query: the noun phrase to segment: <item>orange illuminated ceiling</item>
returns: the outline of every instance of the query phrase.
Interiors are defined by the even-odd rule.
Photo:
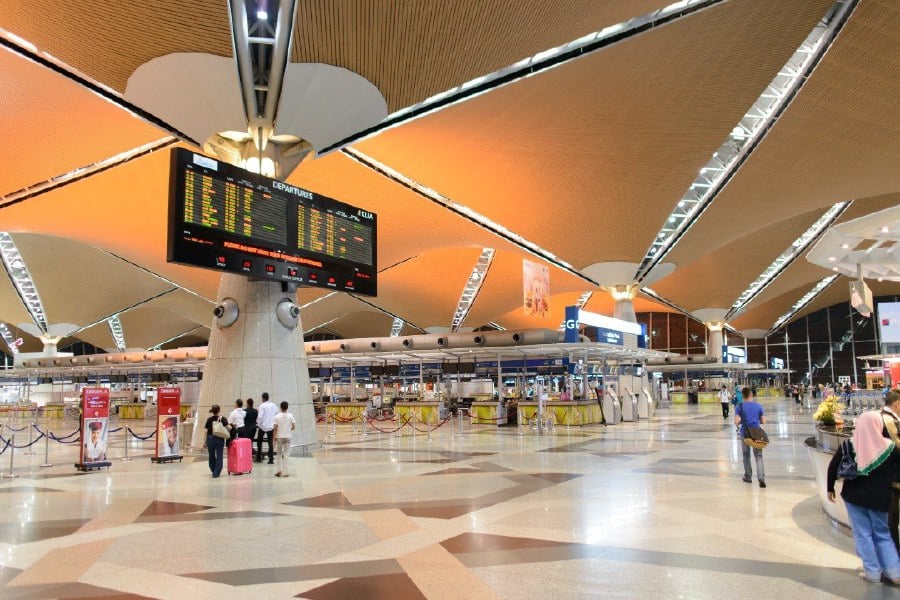
[[[483,248],[495,249],[493,262],[462,326],[476,328],[492,322],[507,328],[558,327],[565,307],[593,290],[585,309],[612,314],[611,296],[571,270],[611,261],[639,262],[697,173],[831,5],[832,0],[731,0],[647,31],[583,57],[404,124],[357,144],[354,149],[478,214],[460,214],[339,152],[305,160],[288,181],[378,213],[379,297],[362,298],[305,289],[296,296],[307,331],[352,337],[389,334],[395,316],[407,322],[403,333],[434,327],[449,327],[464,286]],[[0,48],[0,231],[11,231],[32,273],[50,319],[84,328],[72,337],[106,348],[114,343],[104,318],[119,313],[129,347],[195,343],[208,337],[218,274],[166,263],[168,152],[158,151],[11,204],[11,194],[170,135],[82,87],[76,80],[21,57],[28,42],[116,93],[123,92],[132,72],[154,58],[184,52],[232,56],[227,4],[213,0],[14,3],[0,0],[0,29],[23,38],[19,53]],[[900,113],[895,109],[900,79],[900,4],[892,0],[864,0],[799,93],[716,200],[665,257],[677,270],[649,286],[683,310],[728,306],[795,239],[834,202],[856,200],[841,220],[862,216],[900,202]],[[299,4],[292,60],[345,67],[376,85],[391,112],[607,26],[663,7],[668,0],[604,1],[563,4],[529,0],[405,2],[307,0]],[[828,272],[800,258],[786,268],[731,324],[739,328],[767,328]],[[550,316],[539,320],[523,314],[521,260],[537,261],[550,269]],[[15,327],[30,319],[7,277],[0,280],[0,319],[34,351],[37,342]],[[845,300],[846,284],[840,280],[807,308]],[[675,310],[640,294],[634,301],[637,312]],[[872,285],[876,293],[900,294],[898,283]]]

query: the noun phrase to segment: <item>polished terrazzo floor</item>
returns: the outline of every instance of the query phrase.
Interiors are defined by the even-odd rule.
[[[187,457],[183,463],[150,464],[151,442],[132,442],[129,462],[121,461],[125,440],[113,437],[110,469],[80,474],[72,467],[78,447],[50,446],[51,468],[40,468],[44,454],[15,454],[16,479],[0,479],[0,598],[286,598],[376,600],[419,598],[527,599],[612,598],[895,598],[900,590],[861,581],[856,574],[860,566],[847,531],[830,523],[820,508],[804,439],[813,433],[810,409],[775,400],[766,403],[772,444],[765,451],[768,489],[743,483],[739,440],[717,405],[665,408],[652,420],[612,427],[558,428],[553,433],[518,435],[516,428],[477,428],[460,435],[443,426],[430,438],[370,433],[365,439],[346,425],[332,438],[319,426],[325,447],[310,458],[291,458],[291,478],[275,478],[273,465],[256,465],[252,475],[211,478],[204,457]],[[0,459],[4,474],[9,466],[6,453]]]

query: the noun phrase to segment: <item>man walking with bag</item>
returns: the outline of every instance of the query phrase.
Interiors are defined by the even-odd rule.
[[[742,440],[750,437],[748,427],[759,427],[767,422],[763,407],[755,401],[755,397],[749,387],[744,387],[741,392],[743,402],[735,407],[735,425],[740,426],[740,436]],[[760,488],[766,488],[765,474],[762,449],[754,447],[752,449],[757,468],[757,477]],[[750,457],[751,446],[744,442],[742,446],[744,471],[743,482],[752,483],[752,469]]]

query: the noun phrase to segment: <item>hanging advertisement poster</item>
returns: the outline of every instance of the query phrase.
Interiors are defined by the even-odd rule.
[[[157,389],[157,400],[158,410],[156,438],[156,454],[151,461],[156,462],[167,462],[173,460],[181,460],[179,434],[181,394],[181,389],[174,387],[162,387]]]
[[[82,390],[82,419],[80,451],[80,462],[74,465],[80,470],[88,470],[101,467],[107,467],[111,464],[107,459],[107,441],[109,414],[109,390],[105,388],[97,388],[87,387]]]
[[[523,277],[524,311],[526,317],[549,318],[550,300],[549,267],[523,258]]]

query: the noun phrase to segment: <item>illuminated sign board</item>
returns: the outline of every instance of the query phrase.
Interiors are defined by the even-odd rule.
[[[372,213],[295,186],[259,175],[184,149],[174,149],[171,161],[168,249],[168,261],[257,278],[374,296],[377,292],[376,236],[376,215]]]

